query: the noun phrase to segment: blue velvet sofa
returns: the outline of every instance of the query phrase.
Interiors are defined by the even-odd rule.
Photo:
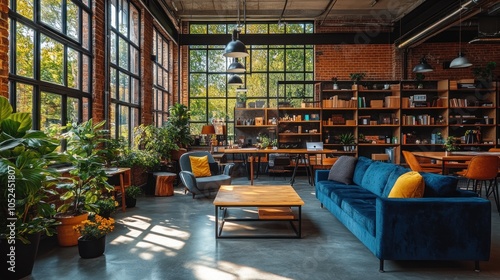
[[[315,182],[316,196],[321,203],[321,208],[325,207],[357,237],[379,260],[379,271],[384,272],[384,260],[448,260],[475,261],[475,271],[479,271],[479,261],[488,261],[490,256],[491,230],[491,206],[489,200],[477,197],[471,192],[456,189],[457,177],[426,173],[421,173],[425,183],[424,198],[387,198],[397,178],[410,170],[398,165],[376,161],[363,157],[359,157],[355,166],[352,184],[348,185],[334,181],[328,180],[329,170],[316,170]]]

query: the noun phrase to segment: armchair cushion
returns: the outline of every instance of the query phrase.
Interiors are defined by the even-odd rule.
[[[193,156],[189,156],[189,158],[191,165],[192,173],[193,173],[195,177],[204,177],[211,176],[211,172],[209,163],[208,162],[208,156],[197,157]]]
[[[219,164],[216,162],[210,163],[210,162],[208,163],[209,165],[211,176],[219,175]]]

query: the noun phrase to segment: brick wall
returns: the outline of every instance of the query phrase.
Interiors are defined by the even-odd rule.
[[[9,0],[0,0],[0,96],[8,97],[8,86],[9,64],[8,54],[9,48],[8,9]]]
[[[153,45],[153,17],[143,8],[141,9],[141,28],[140,30],[142,38],[141,43],[141,60],[140,64],[142,84],[141,85],[142,100],[141,123],[145,124],[149,124],[153,123],[153,116],[152,112],[153,106],[153,97],[152,99],[153,91],[152,87],[153,81],[153,62],[151,58]]]
[[[94,1],[93,10],[94,17],[92,19],[93,31],[94,35],[92,45],[94,54],[93,65],[92,90],[93,94],[92,113],[92,117],[95,122],[100,121],[104,119],[105,97],[106,82],[105,79],[105,54],[106,50],[105,45],[105,35],[104,31],[105,25],[105,1],[101,0],[99,1]],[[109,107],[109,103],[105,105]]]

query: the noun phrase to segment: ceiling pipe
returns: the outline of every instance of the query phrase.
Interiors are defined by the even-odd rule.
[[[500,43],[500,37],[483,37],[481,38],[476,38],[468,42],[469,44],[478,43]]]
[[[434,35],[441,31],[436,30],[442,25],[449,21],[462,12],[462,10],[466,10],[477,4],[483,0],[470,0],[464,4],[459,8],[440,20],[429,26],[422,31],[411,37],[403,42],[399,43],[396,47],[400,49],[402,48],[409,47],[412,45],[416,44],[416,42],[421,41]],[[480,12],[478,10],[469,14],[467,18],[468,18]],[[443,31],[443,29],[440,30]]]

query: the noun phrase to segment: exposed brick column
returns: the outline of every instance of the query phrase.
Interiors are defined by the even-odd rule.
[[[92,92],[93,96],[92,105],[93,106],[92,117],[95,123],[104,119],[104,106],[109,106],[109,104],[104,104],[105,100],[105,93],[106,85],[105,74],[107,70],[105,67],[105,55],[106,51],[105,44],[105,10],[106,0],[96,0],[93,4],[93,14],[92,23],[94,36],[93,39],[92,46],[94,54],[92,84]]]
[[[8,52],[9,50],[9,30],[8,9],[9,0],[0,0],[0,96],[9,97],[8,90],[9,62]]]
[[[141,101],[142,110],[141,115],[141,123],[146,124],[153,124],[153,115],[152,111],[153,107],[153,91],[152,87],[153,83],[153,63],[151,59],[153,44],[153,16],[145,9],[141,6],[141,35],[141,60],[140,64],[141,70],[141,94],[142,92]]]

